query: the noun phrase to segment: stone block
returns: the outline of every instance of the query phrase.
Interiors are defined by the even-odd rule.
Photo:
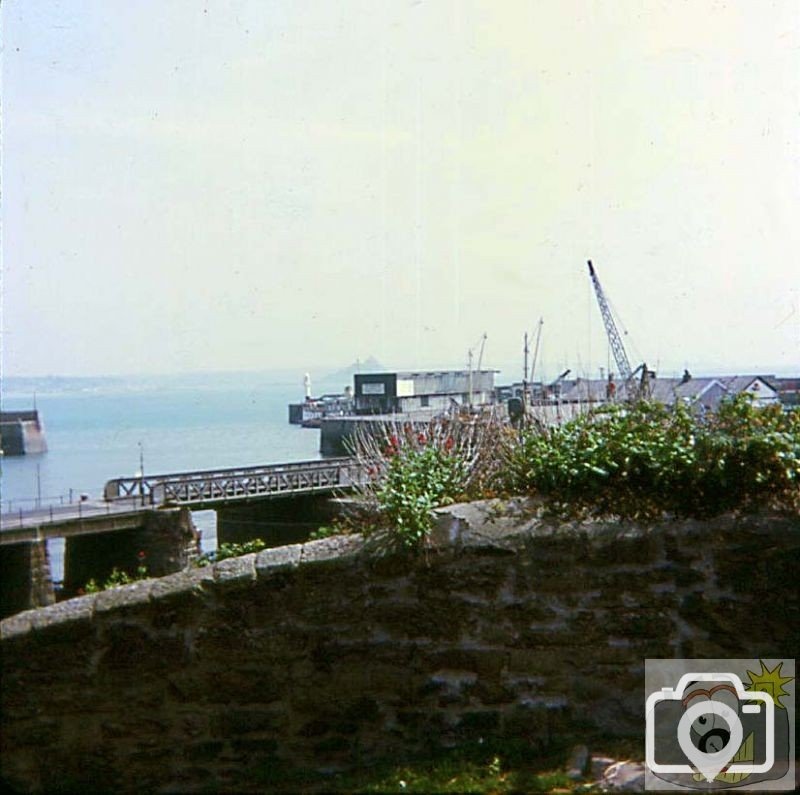
[[[150,593],[155,580],[149,579],[117,587],[109,588],[96,594],[94,610],[97,615],[118,611],[147,604],[150,600]]]
[[[165,603],[182,600],[195,594],[202,585],[203,580],[199,578],[192,569],[179,572],[159,578],[154,579],[150,591],[150,598],[152,602],[161,602]],[[210,566],[196,569],[201,574],[206,574],[208,583],[213,582],[213,571]]]
[[[305,565],[309,563],[327,563],[336,562],[353,556],[362,551],[364,544],[361,535],[339,535],[308,542],[302,545],[300,565]]]
[[[22,639],[30,633],[32,629],[32,615],[38,611],[28,610],[0,621],[0,638],[4,643],[12,639]]]
[[[117,682],[123,680],[130,684],[131,671],[136,671],[143,675],[161,674],[184,663],[186,653],[183,636],[173,637],[151,634],[148,629],[134,623],[115,623],[104,628],[100,645],[97,666],[98,674],[112,679]]]
[[[297,568],[301,558],[303,547],[300,543],[263,550],[257,554],[255,567],[258,578],[267,578],[275,574],[290,571]]]
[[[74,636],[74,632],[85,631],[95,612],[98,594],[72,599],[30,612],[30,620],[32,629],[37,633],[47,632],[48,637],[55,640],[56,634],[62,635],[66,634]]]
[[[273,709],[234,707],[217,713],[213,718],[211,731],[215,738],[237,737],[241,735],[268,732],[279,730],[285,719],[278,710]]]
[[[256,553],[227,559],[214,564],[212,568],[215,585],[222,588],[237,588],[247,586],[256,580]]]

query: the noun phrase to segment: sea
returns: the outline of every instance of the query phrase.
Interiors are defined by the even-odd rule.
[[[0,457],[0,497],[3,514],[44,506],[64,504],[84,496],[98,500],[108,479],[136,475],[143,470],[148,475],[319,459],[319,431],[288,424],[288,403],[303,401],[303,372],[225,373],[157,376],[5,378],[2,384],[2,410],[38,409],[45,430],[48,451],[39,455]],[[200,532],[203,552],[216,549],[216,516],[213,511],[193,512],[193,519]],[[50,543],[51,568],[56,582],[63,578],[63,541],[56,539]]]

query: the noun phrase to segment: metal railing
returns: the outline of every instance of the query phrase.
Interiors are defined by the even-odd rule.
[[[361,469],[353,458],[330,459],[222,470],[211,470],[140,477],[118,478],[107,482],[104,491],[106,501],[137,500],[144,505],[194,505],[226,502],[282,494],[309,494],[346,489],[361,482]]]

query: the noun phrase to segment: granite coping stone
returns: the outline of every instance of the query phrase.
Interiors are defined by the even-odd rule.
[[[223,587],[238,586],[244,585],[256,580],[256,568],[255,568],[257,553],[251,553],[240,557],[228,558],[213,565],[213,575],[215,585]]]
[[[294,544],[285,546],[269,548],[258,553],[256,557],[256,573],[259,578],[265,578],[278,571],[295,569],[300,562],[303,548],[303,544]]]
[[[75,597],[52,605],[50,613],[53,617],[52,623],[76,621],[91,621],[96,609],[97,594],[90,595]],[[31,621],[34,629],[44,625],[38,625],[38,619],[44,611],[35,611]]]
[[[95,613],[100,614],[121,608],[144,604],[150,601],[150,592],[155,581],[153,578],[121,586],[109,588],[96,594]]]
[[[15,637],[30,633],[32,626],[32,615],[38,611],[35,610],[28,610],[3,619],[0,623],[0,640],[9,640]]]
[[[203,586],[213,583],[214,579],[213,569],[209,567],[199,567],[194,569],[188,569],[168,575],[153,580],[153,585],[150,591],[150,600],[154,602],[197,591],[202,590]]]
[[[353,556],[361,552],[364,547],[364,540],[360,534],[340,535],[303,543],[301,551],[300,564],[315,563],[337,560]]]

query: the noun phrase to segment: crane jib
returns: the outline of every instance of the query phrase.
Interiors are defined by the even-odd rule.
[[[620,377],[626,381],[632,377],[632,369],[620,335],[618,331],[609,306],[591,261],[587,260],[589,271],[603,320],[605,328]]]

